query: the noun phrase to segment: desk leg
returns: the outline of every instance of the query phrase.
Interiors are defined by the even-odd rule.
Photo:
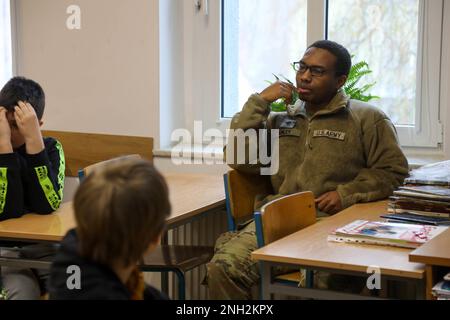
[[[379,297],[383,299],[387,299],[388,298],[389,282],[386,278],[387,277],[382,277],[381,282],[381,290],[379,292]]]
[[[262,272],[261,277],[262,281],[261,282],[261,287],[262,295],[261,293],[262,300],[271,300],[270,288],[271,280],[271,267],[270,263],[266,262],[261,262],[261,268]]]
[[[426,290],[427,285],[425,284],[424,280],[419,280],[417,281],[416,290],[416,300],[425,300],[427,296],[427,292],[425,292]]]
[[[161,290],[168,298],[169,296],[169,287],[168,283],[169,281],[169,276],[168,272],[161,272]],[[161,240],[161,245],[167,245],[168,243],[168,237],[167,232],[165,232]]]
[[[426,289],[425,296],[427,300],[432,300],[434,299],[432,295],[432,289],[435,283],[434,271],[432,266],[428,265],[426,267],[425,279],[426,277]]]

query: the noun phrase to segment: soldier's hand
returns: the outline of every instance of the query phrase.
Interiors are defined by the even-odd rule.
[[[342,210],[342,205],[341,200],[339,195],[337,191],[333,191],[324,194],[315,200],[317,206],[319,210],[325,213],[330,214],[332,215],[337,213]]]
[[[269,103],[271,103],[281,98],[285,98],[288,102],[292,99],[292,92],[297,89],[292,85],[288,83],[278,81],[273,84],[260,93],[260,97],[262,98]]]

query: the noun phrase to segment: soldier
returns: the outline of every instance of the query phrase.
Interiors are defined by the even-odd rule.
[[[370,202],[386,198],[400,185],[408,174],[408,163],[399,145],[395,128],[389,118],[380,110],[366,103],[349,99],[342,89],[346,82],[351,68],[351,57],[346,48],[332,41],[318,41],[309,47],[301,60],[295,63],[297,88],[288,83],[278,82],[270,86],[259,94],[253,94],[244,106],[242,112],[235,115],[231,123],[231,129],[279,129],[279,152],[273,156],[272,161],[279,161],[279,171],[270,177],[275,194],[254,205],[258,209],[263,204],[278,197],[304,191],[312,191],[315,195],[319,217],[332,215],[358,202]],[[250,299],[251,287],[260,279],[257,263],[251,260],[250,254],[257,248],[254,222],[241,230],[221,236],[216,243],[216,253],[207,267],[207,281],[211,299]],[[289,107],[286,113],[271,113],[269,107],[271,103],[281,98],[292,99],[293,90],[299,94],[301,102]],[[236,170],[258,174],[262,165],[240,164],[236,162],[237,154],[231,159],[227,156],[227,163]]]

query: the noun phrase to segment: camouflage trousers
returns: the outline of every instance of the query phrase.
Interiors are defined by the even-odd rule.
[[[259,263],[251,258],[251,252],[257,249],[257,244],[255,228],[255,223],[253,222],[240,231],[236,232],[229,232],[220,236],[216,243],[215,250],[215,254],[211,261],[207,266],[207,275],[204,283],[208,285],[209,289],[209,297],[213,300],[246,300],[251,299],[252,287],[260,281]],[[329,289],[344,292],[359,293],[364,289],[366,279],[352,276],[334,275],[324,272],[314,272],[314,287],[321,289]],[[300,269],[284,268],[274,271],[279,274],[296,271]],[[301,275],[305,276],[305,269],[300,271]],[[300,285],[304,285],[305,281],[301,281]]]
[[[259,273],[258,262],[251,259],[251,252],[257,249],[257,244],[255,228],[254,222],[237,232],[228,232],[220,236],[216,242],[215,250],[215,254],[211,261],[207,266],[207,276],[206,281],[209,288],[209,297],[213,300],[247,300],[251,298],[251,289],[258,281],[260,276]]]

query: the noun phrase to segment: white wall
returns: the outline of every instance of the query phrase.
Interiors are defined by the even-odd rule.
[[[185,110],[184,77],[184,62],[183,58],[184,46],[184,30],[183,26],[184,22],[182,7],[183,0],[165,0],[160,2],[159,13],[160,11],[160,26],[159,30],[160,36],[160,42],[159,46],[160,54],[160,95],[161,99],[160,118],[161,127],[160,128],[160,146],[164,148],[171,146],[171,134],[176,129],[184,127],[184,121],[186,114]]]
[[[45,124],[44,129],[157,137],[159,132],[159,41],[158,0],[15,0],[17,17],[17,74],[35,79],[42,84],[47,95],[47,105],[44,118]],[[66,20],[69,16],[66,12],[67,7],[73,3],[81,7],[82,30],[73,31],[66,29]]]
[[[170,146],[170,135],[173,130],[185,126],[184,58],[185,44],[183,30],[183,0],[168,0],[162,1],[152,0],[15,0],[16,24],[15,37],[17,42],[16,55],[16,73],[36,80],[43,85],[47,98],[47,104],[44,119],[44,129],[53,130],[146,136],[155,138],[155,149],[159,149],[161,137],[163,146]],[[65,22],[69,16],[66,12],[68,5],[77,4],[81,10],[81,30],[68,30]],[[180,172],[200,172],[202,168],[191,166],[176,167],[167,158],[155,159],[155,163],[161,170]],[[205,173],[224,172],[224,166],[204,168]],[[69,184],[67,189],[71,195],[76,185]]]

